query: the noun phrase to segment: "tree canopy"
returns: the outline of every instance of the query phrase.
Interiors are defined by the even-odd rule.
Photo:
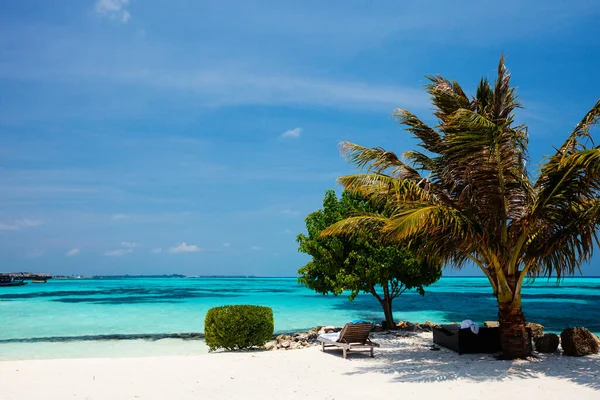
[[[302,234],[298,235],[299,250],[311,256],[312,260],[298,270],[300,283],[319,293],[339,295],[348,290],[351,301],[361,292],[369,293],[376,297],[384,309],[387,324],[393,324],[392,309],[392,300],[407,290],[414,289],[423,296],[425,287],[438,280],[441,275],[439,265],[429,265],[418,259],[411,253],[396,244],[388,245],[382,244],[376,232],[350,237],[322,237],[321,233],[329,226],[359,212],[385,212],[382,207],[375,207],[359,195],[344,191],[339,200],[333,190],[327,190],[323,202],[323,208],[310,214],[306,219],[307,235]]]
[[[585,115],[565,141],[541,167],[538,180],[532,181],[527,170],[528,128],[515,123],[515,112],[520,106],[502,57],[498,66],[495,83],[482,78],[473,97],[467,96],[459,84],[439,76],[430,76],[426,89],[432,99],[437,125],[429,126],[407,110],[397,109],[394,114],[399,124],[418,139],[423,151],[408,151],[401,157],[380,147],[371,148],[345,142],[341,149],[350,161],[366,172],[338,178],[345,190],[366,195],[370,201],[393,211],[389,214],[366,213],[346,219],[325,230],[327,235],[378,233],[384,241],[407,244],[416,253],[442,261],[447,266],[460,267],[469,261],[478,266],[488,278],[498,302],[502,347],[506,358],[527,357],[531,351],[521,304],[521,289],[526,276],[571,274],[579,270],[581,263],[589,259],[598,241],[597,232],[600,225],[600,150],[591,142],[590,129],[600,119],[600,101]]]

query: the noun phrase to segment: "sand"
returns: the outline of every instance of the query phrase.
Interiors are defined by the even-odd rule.
[[[105,359],[34,360],[0,362],[0,399],[54,400],[75,399],[182,399],[371,399],[375,398],[456,399],[501,399],[505,400],[528,399],[600,399],[600,355],[572,359],[558,354],[541,355],[529,361],[498,361],[486,355],[458,355],[448,350],[430,351],[431,334],[423,334],[410,338],[396,338],[392,335],[376,339],[382,344],[374,359],[362,354],[351,355],[345,361],[337,351],[323,353],[316,347],[300,350],[227,353],[187,356]]]

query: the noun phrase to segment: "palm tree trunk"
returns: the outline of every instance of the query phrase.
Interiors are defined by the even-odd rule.
[[[508,359],[525,358],[531,355],[531,340],[528,332],[526,328],[526,322],[522,311],[521,300],[518,298],[508,303],[499,303],[499,312],[500,336],[501,346],[503,354],[503,358]]]

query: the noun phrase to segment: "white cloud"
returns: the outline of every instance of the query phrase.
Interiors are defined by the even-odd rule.
[[[9,223],[0,223],[0,231],[2,230],[11,231],[24,229],[32,227],[36,227],[43,224],[43,222],[41,221],[25,219],[21,219],[11,224]]]
[[[288,229],[286,229],[282,232],[285,234],[289,234],[293,233],[292,230]]]
[[[426,93],[419,86],[393,85],[386,85],[357,80],[341,80],[334,77],[313,77],[290,74],[277,74],[268,69],[254,73],[230,67],[228,62],[221,66],[206,66],[190,70],[153,68],[146,65],[123,66],[115,67],[100,64],[92,68],[80,67],[69,65],[56,65],[51,68],[14,69],[10,68],[0,68],[0,77],[37,80],[67,81],[75,77],[85,79],[97,79],[101,76],[102,82],[118,85],[124,84],[132,87],[160,89],[160,93],[167,95],[163,90],[190,93],[198,106],[214,108],[244,105],[282,105],[320,107],[329,107],[337,109],[358,109],[362,112],[370,111],[388,115],[397,107],[421,110],[429,110],[430,102]],[[119,106],[118,110],[123,110],[125,106]]]
[[[95,7],[96,12],[109,18],[115,20],[125,23],[130,19],[131,15],[126,8],[129,4],[130,0],[97,0]]]
[[[137,247],[137,244],[134,242],[121,242],[121,245],[122,247],[131,248]]]
[[[202,250],[196,245],[189,245],[185,243],[187,242],[182,242],[180,245],[173,247],[172,246],[169,250],[170,253],[175,253],[194,252],[198,252]]]
[[[131,218],[131,216],[124,214],[116,214],[112,216],[111,215],[111,220],[116,220],[114,221],[122,220],[126,220]]]
[[[66,256],[74,256],[79,254],[80,252],[81,251],[77,248],[74,248],[65,253]]]
[[[150,251],[153,253],[160,253],[162,252],[162,248],[155,248]]]
[[[302,128],[298,127],[293,129],[287,130],[280,136],[283,138],[299,138],[302,132]]]
[[[131,253],[134,251],[131,249],[118,249],[114,250],[107,251],[103,254],[106,256],[122,256],[129,253]]]
[[[221,245],[224,247],[229,247],[232,245],[228,242],[224,243]]]
[[[251,246],[250,249],[256,251],[258,251],[262,249],[261,247],[257,246]]]

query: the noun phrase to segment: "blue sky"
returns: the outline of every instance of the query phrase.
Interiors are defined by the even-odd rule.
[[[416,143],[388,118],[396,106],[409,109],[428,122],[433,123],[427,97],[423,91],[424,75],[437,73],[460,82],[471,93],[482,75],[491,77],[503,51],[526,109],[518,117],[529,125],[531,159],[534,164],[559,144],[600,95],[597,67],[600,60],[600,8],[595,1],[441,1],[241,1],[63,0],[59,1],[0,1],[0,232],[0,270],[26,270],[67,274],[149,274],[153,273],[291,275],[308,259],[297,252],[296,234],[304,230],[304,216],[320,207],[324,191],[335,186],[335,177],[353,170],[338,156],[337,142],[347,140],[404,152]],[[600,276],[600,255],[583,272]]]

